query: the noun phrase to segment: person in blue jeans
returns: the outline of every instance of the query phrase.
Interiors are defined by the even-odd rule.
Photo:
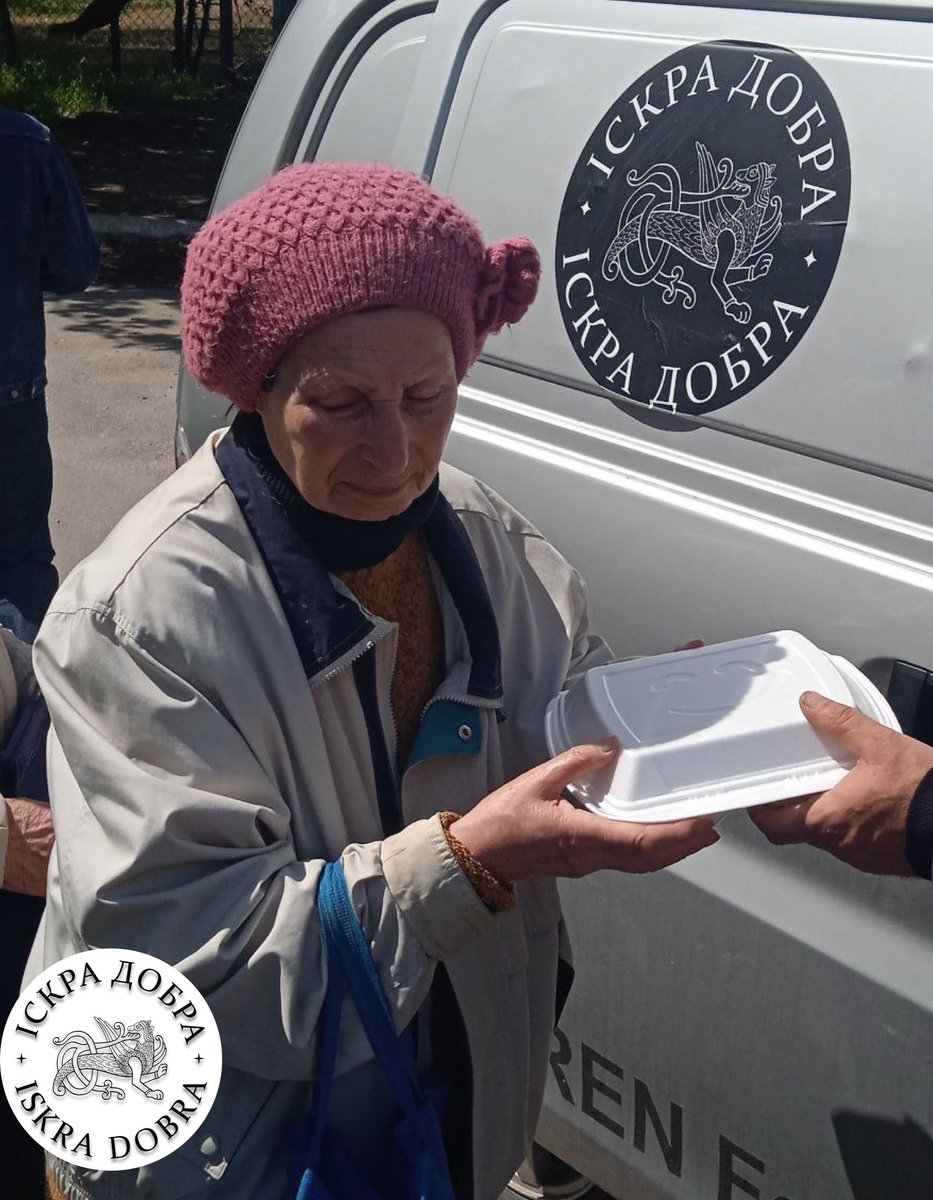
[[[100,255],[70,164],[43,125],[27,115],[0,107],[0,625],[5,655],[8,703],[0,705],[0,755],[0,804],[4,809],[0,842],[9,841],[0,871],[0,927],[4,941],[0,964],[0,1023],[17,998],[22,970],[44,905],[44,869],[52,834],[43,781],[20,769],[26,758],[41,768],[47,719],[40,699],[30,692],[29,647],[58,584],[48,521],[52,490],[52,465],[45,400],[45,349],[44,292],[68,293],[84,290],[96,276]],[[23,1133],[8,1107],[0,1101],[0,1141],[5,1151],[5,1193],[23,1200],[41,1200],[44,1194],[44,1161],[40,1148]],[[11,660],[21,668],[14,675],[9,669]]]
[[[45,401],[45,331],[43,292],[68,293],[83,291],[96,277],[100,254],[74,175],[66,158],[45,127],[30,116],[0,106],[0,622],[27,643],[32,641],[58,583],[48,521],[52,490],[52,466]]]

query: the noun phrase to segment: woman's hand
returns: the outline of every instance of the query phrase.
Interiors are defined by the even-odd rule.
[[[614,739],[604,743],[576,747],[523,774],[484,798],[475,808],[457,821],[453,828],[458,841],[490,871],[505,883],[535,876],[580,877],[605,868],[640,874],[666,867],[719,840],[711,820],[694,819],[668,823],[640,824],[611,820],[581,809],[562,797],[563,790],[570,782],[612,767],[620,750]]]

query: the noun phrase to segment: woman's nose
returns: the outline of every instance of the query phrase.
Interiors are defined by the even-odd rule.
[[[368,444],[369,455],[372,462],[388,475],[397,476],[403,473],[409,462],[410,442],[408,425],[398,405],[377,405],[370,426]]]

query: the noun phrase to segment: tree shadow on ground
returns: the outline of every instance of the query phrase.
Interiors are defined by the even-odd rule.
[[[90,211],[204,219],[231,140],[246,100],[238,94],[225,98],[152,105],[124,105],[119,111],[85,113],[62,123],[58,135],[71,160]]]
[[[131,289],[106,286],[96,286],[81,294],[49,301],[49,309],[60,315],[67,330],[105,338],[120,347],[146,347],[175,354],[180,354],[180,336],[176,292],[159,289]]]
[[[101,245],[101,263],[97,282],[103,285],[131,288],[172,290],[177,295],[182,280],[187,244],[183,239],[175,238],[160,239],[119,237],[103,239]]]

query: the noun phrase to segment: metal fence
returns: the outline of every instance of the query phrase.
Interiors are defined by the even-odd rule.
[[[280,24],[283,17],[282,0],[7,0],[17,42],[30,53],[54,52],[58,57],[71,42],[75,54],[89,62],[109,63],[119,73],[127,63],[144,60],[150,65],[164,64],[179,70],[197,71],[218,66],[223,72],[233,72],[240,64],[260,62],[268,53],[273,39],[273,23]]]

